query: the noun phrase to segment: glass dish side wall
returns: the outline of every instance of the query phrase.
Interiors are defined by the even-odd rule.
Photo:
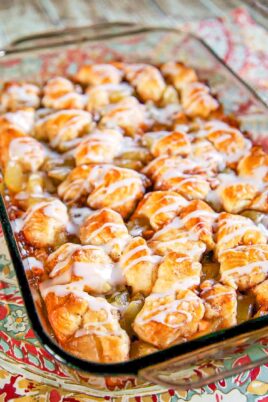
[[[89,62],[102,62],[112,60],[120,60],[136,62],[150,62],[156,64],[174,59],[182,61],[196,69],[200,77],[207,81],[224,106],[226,113],[231,113],[240,118],[243,128],[250,132],[255,142],[261,143],[268,149],[268,120],[265,106],[250,89],[249,89],[225,67],[221,63],[204,44],[195,38],[174,30],[129,28],[122,26],[118,27],[114,26],[108,27],[103,27],[97,30],[97,37],[93,38],[95,30],[90,29],[73,42],[73,34],[64,35],[65,46],[60,47],[52,34],[50,39],[43,37],[38,39],[38,48],[32,48],[32,43],[28,44],[28,50],[24,52],[20,46],[25,46],[25,42],[18,46],[18,52],[13,50],[0,60],[0,71],[2,81],[13,80],[27,80],[39,82],[56,75],[69,75],[74,73],[79,65]],[[243,324],[233,329],[222,331],[216,340],[214,334],[199,339],[195,345],[195,352],[191,351],[193,342],[189,342],[181,348],[175,346],[165,351],[157,353],[162,358],[140,359],[139,363],[133,364],[133,373],[143,368],[141,375],[153,382],[174,387],[178,386],[183,387],[200,386],[213,380],[227,375],[231,375],[234,370],[239,371],[260,363],[265,355],[261,353],[255,355],[256,359],[250,359],[234,367],[232,362],[238,359],[242,350],[244,354],[250,353],[250,348],[261,341],[265,345],[265,329],[261,328],[268,324],[268,320],[263,317],[257,320]],[[51,49],[43,48],[47,39],[50,43]],[[75,359],[73,365],[77,368],[82,368]],[[226,339],[223,346],[214,343]],[[250,333],[251,328],[260,329],[256,332]],[[115,369],[113,374],[119,374]],[[158,365],[149,366],[153,363]]]

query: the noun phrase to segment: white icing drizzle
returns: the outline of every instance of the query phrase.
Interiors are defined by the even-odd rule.
[[[234,291],[225,291],[221,292],[218,292],[215,294],[207,296],[204,295],[202,291],[201,297],[204,297],[205,299],[205,301],[211,300],[217,298],[217,297],[228,296],[230,295],[231,296],[234,298],[236,298],[236,295]]]
[[[55,257],[57,261],[49,275],[52,280],[59,276],[62,285],[62,280],[63,274],[57,275],[68,266],[68,275],[64,278],[68,283],[71,279],[71,275],[73,275],[81,278],[82,279],[74,283],[75,286],[82,290],[87,286],[96,291],[102,292],[105,285],[118,285],[124,283],[124,279],[120,267],[115,266],[109,258],[104,252],[102,248],[97,246],[87,245],[67,244],[60,254],[59,249],[48,257],[47,261],[48,263],[52,262]],[[93,260],[91,262],[91,255],[88,256],[88,261],[72,261],[73,253],[78,250],[92,250],[93,255],[92,256]],[[98,253],[102,261],[98,262],[94,262],[94,253],[96,258]],[[54,283],[50,281],[48,284],[49,286],[54,285]],[[56,285],[58,280],[56,278]]]
[[[197,218],[201,219],[204,223],[204,219],[208,224],[217,218],[218,214],[213,211],[200,210],[196,210],[189,213],[183,218],[175,217],[170,223],[165,226],[160,230],[153,235],[153,240],[156,240],[171,229],[185,229],[186,225],[189,220]],[[196,230],[200,224],[200,219],[198,222],[189,229],[188,227],[185,233],[185,239],[178,239],[183,242],[187,241],[191,238],[194,240],[198,240],[197,235],[199,230]],[[204,227],[200,230],[209,230]]]
[[[58,199],[53,199],[55,200],[41,202],[34,205],[29,208],[21,219],[16,219],[16,226],[17,232],[21,231],[24,227],[26,223],[30,220],[36,211],[42,210],[43,214],[49,218],[51,218],[59,222],[63,225],[67,225],[68,221],[68,217],[67,210],[66,206]]]
[[[117,189],[121,189],[123,187],[129,187],[135,184],[142,188],[143,188],[142,179],[138,176],[139,177],[130,177],[119,180],[105,187],[104,194],[103,192],[103,188],[97,189],[94,192],[94,202],[97,202],[103,199],[103,197],[108,196],[114,193]],[[125,197],[121,200],[112,202],[113,207],[118,206],[122,204],[127,203],[128,200],[133,200],[135,196],[135,192],[134,194],[132,193],[129,197]]]
[[[157,322],[166,326],[172,328],[176,329],[192,321],[193,317],[191,312],[187,311],[188,306],[192,303],[196,304],[200,300],[193,296],[186,296],[188,297],[178,300],[176,299],[165,304],[157,306],[147,311],[145,310],[140,313],[136,318],[136,323],[140,325],[145,325],[151,322]],[[173,320],[167,321],[168,315],[175,315],[181,314],[185,316],[185,320],[176,323],[172,323]],[[154,298],[165,297],[165,293],[164,295],[155,294],[149,296],[146,301],[150,300]]]
[[[185,106],[186,108],[188,113],[195,112],[196,107],[199,107],[200,104],[205,105],[205,107],[216,109],[219,105],[216,99],[211,96],[209,87],[203,84],[198,82],[199,83],[194,83],[188,84],[188,85],[184,87],[187,88],[187,96],[185,92],[185,102],[183,102],[187,104]],[[198,89],[198,91],[195,90]]]
[[[170,104],[162,108],[158,108],[153,104],[149,104],[149,102],[146,106],[146,110],[148,125],[152,125],[155,122],[165,125],[171,124],[170,123],[175,115],[182,110],[181,105],[179,104]]]
[[[34,112],[31,110],[18,110],[20,111],[6,113],[4,116],[11,124],[13,124],[23,131],[25,134],[29,134],[33,127],[34,121]]]
[[[244,217],[236,217],[232,215],[231,216],[221,220],[218,232],[218,245],[221,246],[224,244],[228,244],[231,240],[235,240],[236,237],[242,238],[248,231],[252,232],[256,232],[260,233],[260,229],[249,219]],[[223,232],[228,232],[226,233],[223,237]],[[235,228],[236,225],[239,228]]]
[[[9,146],[9,156],[11,160],[26,159],[26,163],[31,164],[32,170],[36,170],[43,162],[45,154],[41,144],[34,139],[30,137],[22,137],[16,138],[12,140]]]
[[[136,246],[135,248],[131,249],[126,253],[122,255],[120,259],[119,264],[122,268],[124,272],[125,273],[132,268],[136,266],[140,263],[147,262],[154,264],[158,264],[160,262],[161,258],[160,256],[152,255],[150,254],[150,250],[146,244],[141,244],[143,245]],[[142,255],[138,257],[132,259],[132,257],[139,253],[142,252],[146,255]]]
[[[10,102],[11,101],[12,101],[17,105],[21,105],[28,107],[37,107],[39,104],[39,88],[36,86],[32,84],[22,83],[24,84],[15,85],[11,85],[2,95],[1,102],[3,107],[5,108],[9,106]]]
[[[150,221],[154,221],[158,215],[163,214],[167,214],[170,212],[175,212],[181,207],[185,206],[187,203],[187,201],[184,202],[180,199],[178,199],[174,196],[166,196],[165,199],[172,199],[172,198],[176,201],[174,202],[159,208],[150,216]]]
[[[258,268],[264,273],[268,273],[268,260],[264,260],[266,261],[256,261],[248,264],[244,266],[238,266],[227,270],[221,273],[221,278],[225,278],[231,275],[239,276],[251,274],[254,269],[254,268]]]
[[[89,208],[85,207],[73,207],[71,208],[70,208],[69,212],[71,219],[74,224],[75,225],[80,226],[85,220],[88,216],[92,214],[93,211]]]
[[[90,113],[82,110],[74,109],[69,109],[67,110],[61,110],[49,115],[42,118],[36,123],[36,127],[42,127],[44,123],[52,122],[61,116],[70,116],[70,119],[61,124],[59,120],[59,126],[56,135],[50,139],[50,145],[55,148],[60,144],[62,138],[64,138],[68,135],[70,141],[75,137],[79,136],[81,130],[83,130],[86,126],[90,126],[92,121]]]

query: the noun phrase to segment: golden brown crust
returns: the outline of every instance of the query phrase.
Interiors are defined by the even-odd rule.
[[[114,260],[118,260],[127,242],[130,238],[127,228],[120,214],[108,208],[104,208],[95,212],[88,216],[80,227],[79,232],[79,236],[82,244],[91,244],[99,246],[105,246],[106,250]]]
[[[84,96],[80,93],[79,88],[75,88],[75,87],[71,81],[65,78],[61,77],[56,77],[49,80],[44,87],[44,95],[42,99],[42,103],[45,107],[59,110],[64,109],[83,109],[85,105],[85,100]]]
[[[119,154],[121,146],[123,140],[123,136],[119,130],[111,129],[107,129],[103,130],[97,130],[92,132],[76,147],[74,156],[75,156],[76,165],[80,165],[94,163],[109,163],[113,162],[114,158]]]
[[[260,283],[267,277],[268,267],[268,247],[265,243],[264,245],[255,245],[239,246],[235,248],[226,250],[221,253],[219,257],[221,278],[221,282],[234,288],[243,291],[247,290]]]
[[[211,120],[213,121],[206,123],[204,129],[207,133],[206,138],[213,144],[216,150],[225,155],[227,164],[231,166],[239,160],[248,150],[251,145],[250,143],[237,128],[232,127],[227,124],[217,120]]]
[[[196,73],[193,69],[186,66],[183,63],[170,61],[171,62],[164,63],[161,67],[161,71],[164,76],[168,81],[169,82],[174,85],[177,90],[181,90],[185,84],[196,82],[198,79]]]
[[[107,106],[117,103],[121,101],[125,98],[130,97],[133,93],[133,88],[126,83],[122,83],[118,84],[106,84],[89,87],[86,92],[87,96],[87,100],[86,109],[92,113],[98,112],[102,114]]]
[[[216,255],[220,255],[222,251],[233,248],[240,245],[264,244],[268,243],[266,237],[262,231],[248,218],[242,216],[230,214],[225,212],[223,212],[219,215],[218,220],[216,238]]]
[[[258,307],[264,310],[268,311],[268,281],[266,278],[266,280],[259,284],[254,288],[253,289],[253,294],[256,296],[256,300]]]
[[[164,91],[166,86],[165,82],[160,72],[156,67],[148,65],[138,65],[132,64],[134,65],[126,65],[124,69],[125,69],[126,75],[127,80],[134,86],[138,95],[143,102],[150,101],[157,102],[161,100]]]
[[[217,325],[218,329],[227,328],[236,325],[237,321],[236,314],[237,316],[237,298],[235,290],[233,288],[211,280],[207,280],[201,284],[201,292],[200,297],[204,300],[205,306],[205,310],[204,319],[207,320],[211,323],[213,321],[217,321]]]
[[[45,117],[36,122],[35,127],[35,135],[37,139],[48,141],[51,147],[63,152],[69,148],[74,147],[73,140],[88,133],[92,125],[92,120],[91,116],[88,112],[74,109],[68,110],[60,110]]]
[[[244,210],[248,209],[251,205],[253,200],[254,200],[258,193],[257,189],[254,183],[249,183],[237,180],[233,181],[235,182],[225,185],[220,185],[217,190],[224,209],[225,210],[230,213],[236,214]]]
[[[117,103],[109,106],[103,112],[103,116],[100,122],[100,127],[103,128],[107,127],[109,128],[120,127],[127,135],[132,136],[143,133],[147,126],[145,111],[145,106],[138,102],[138,101],[135,97],[129,96]]]
[[[86,358],[90,360],[108,363],[127,360],[129,351],[129,339],[125,331],[119,325],[117,312],[105,299],[92,297],[83,292],[78,292],[67,290],[63,287],[58,286],[44,297],[50,323],[61,345],[67,350],[81,358]]]
[[[27,243],[38,248],[43,247],[54,246],[62,243],[66,241],[66,226],[69,220],[66,206],[57,199],[51,199],[51,201],[47,201],[36,204],[29,208],[28,209],[23,217],[22,221],[19,225]]]
[[[92,85],[113,84],[118,84],[121,80],[123,75],[121,70],[117,68],[111,63],[107,64],[90,64],[81,66],[73,77],[75,81],[85,85]]]
[[[152,290],[154,294],[155,293],[160,293],[167,292],[172,290],[176,291],[184,289],[194,289],[199,285],[200,281],[201,272],[202,266],[199,262],[195,261],[190,257],[183,253],[169,252],[163,259],[159,266],[157,273],[157,278]]]
[[[249,177],[253,177],[258,180],[262,180],[267,183],[268,179],[268,155],[263,151],[262,147],[258,146],[251,147],[250,153],[242,158],[241,159],[238,164],[237,169],[239,176],[248,178]]]
[[[133,211],[137,203],[142,197],[145,191],[145,187],[148,182],[145,177],[131,169],[111,167],[104,175],[99,183],[89,195],[87,202],[90,207],[94,209],[106,208],[107,207],[119,212],[123,218],[127,218]]]
[[[133,359],[141,357],[158,351],[158,349],[147,343],[139,340],[137,341],[132,342],[130,352],[130,358]]]
[[[198,261],[206,250],[206,246],[205,243],[198,239],[196,235],[187,229],[185,227],[183,223],[178,216],[168,224],[154,234],[152,238],[148,241],[148,245],[154,250],[154,252],[160,255],[165,255],[171,251],[182,253],[186,253],[190,256],[195,260]]]
[[[211,171],[200,164],[200,163],[190,159],[184,159],[178,156],[161,156],[156,158],[146,166],[143,172],[153,179],[155,189],[160,190],[169,190],[177,192],[189,200],[194,199],[205,199],[205,198],[210,190],[209,176],[213,173]]]
[[[3,86],[0,95],[1,110],[6,111],[14,111],[22,109],[31,107],[32,108],[37,108],[40,103],[40,89],[35,85],[23,82],[19,83],[19,82],[12,81],[6,82]]]
[[[140,237],[134,237],[128,244],[125,248],[122,254],[119,262],[119,266],[120,266],[126,279],[127,285],[131,287],[134,294],[140,292],[146,295],[150,294],[152,290],[153,285],[156,278],[157,266],[159,262],[159,256],[153,256],[151,251],[147,245],[145,240]]]
[[[161,155],[176,155],[185,156],[190,155],[191,149],[190,141],[185,132],[179,131],[168,132],[166,131],[162,131],[158,132],[154,132],[146,133],[143,137],[143,142],[149,147],[150,151],[155,158]]]
[[[72,170],[64,181],[59,185],[58,189],[58,193],[59,197],[63,199],[64,202],[69,203],[74,203],[79,201],[87,196],[94,186],[94,180],[98,180],[100,176],[104,174],[105,167],[101,165],[82,165],[77,167]]]
[[[156,191],[147,193],[139,203],[134,213],[131,218],[131,222],[136,223],[139,227],[139,221],[142,228],[143,221],[148,221],[153,230],[156,231],[162,228],[166,224],[170,222],[179,212],[183,206],[187,205],[187,201],[180,195],[175,192],[169,191]]]
[[[181,100],[183,108],[186,113],[187,114],[192,117],[200,117],[207,118],[211,113],[219,108],[219,104],[217,100],[210,95],[210,89],[205,85],[199,82],[194,82],[192,83],[186,84],[182,87],[181,92]]]
[[[116,282],[113,277],[115,269],[111,259],[107,255],[102,248],[90,245],[79,245],[70,243],[66,243],[58,248],[56,251],[49,255],[45,267],[50,279],[47,282],[43,282],[44,288],[59,284],[67,284],[75,282],[75,287],[92,294],[105,294],[111,291]]]
[[[179,216],[183,223],[186,230],[192,231],[198,238],[200,240],[206,244],[208,250],[213,249],[215,245],[213,235],[213,226],[217,218],[217,215],[210,206],[203,201],[199,200],[194,200],[180,210]]]

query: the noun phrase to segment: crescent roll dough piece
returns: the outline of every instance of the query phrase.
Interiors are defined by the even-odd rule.
[[[91,163],[111,163],[113,160],[120,152],[121,147],[123,139],[122,133],[118,130],[112,129],[106,129],[104,130],[98,130],[94,131],[84,140],[77,146],[74,153],[76,164],[79,165]]]
[[[224,155],[228,166],[239,161],[239,159],[250,149],[251,145],[250,141],[246,139],[243,135],[238,129],[234,128],[223,122],[214,120],[205,124],[204,129],[207,133],[206,137],[214,146],[218,151]]]
[[[175,131],[171,132],[165,131],[160,131],[156,132],[152,132],[146,133],[143,137],[143,143],[149,147],[151,153],[155,157],[166,154],[169,155],[175,155],[186,156],[190,154],[191,150],[191,146],[189,138],[188,139],[187,134],[182,131]]]
[[[4,170],[6,165],[10,158],[9,150],[11,142],[15,140],[19,140],[29,134],[32,128],[34,120],[34,111],[31,109],[27,110],[21,110],[11,113],[7,113],[1,116],[0,117],[0,163]],[[41,148],[41,144],[39,147]],[[25,164],[27,163],[25,160]]]
[[[181,90],[184,85],[192,82],[196,82],[198,79],[195,71],[191,68],[187,67],[182,63],[170,61],[166,63],[161,66],[161,71],[164,76],[167,80],[169,82],[174,85],[177,90]]]
[[[145,107],[143,104],[139,103],[137,99],[133,96],[124,98],[122,101],[108,106],[103,112],[103,116],[100,122],[100,128],[111,128],[120,127],[126,134],[130,136],[134,136],[143,132],[146,128],[148,124],[146,120]]]
[[[69,147],[73,146],[71,141],[88,133],[92,125],[92,120],[91,116],[88,112],[80,110],[72,109],[64,110],[58,111],[47,116],[41,119],[36,123],[35,128],[35,135],[37,139],[42,140],[48,140],[51,147],[56,149],[60,151],[65,151],[68,147],[69,142]]]
[[[111,167],[103,176],[100,182],[94,189],[89,196],[87,202],[91,208],[96,209],[108,207],[118,212],[125,218],[129,216],[133,211],[137,203],[142,197],[145,191],[145,188],[148,184],[148,180],[142,175],[131,169],[120,168],[116,167]]]
[[[205,310],[201,299],[193,292],[189,290],[181,290],[177,292],[166,294],[153,294],[145,299],[145,303],[142,309],[136,317],[133,327],[138,336],[144,341],[152,344],[157,347],[164,348],[174,343],[179,343],[193,335],[197,331],[199,322],[203,317]]]
[[[259,284],[253,289],[253,294],[256,296],[256,300],[258,307],[266,311],[268,311],[268,281],[266,278],[266,280]]]
[[[121,254],[123,249],[130,238],[127,228],[120,214],[108,208],[104,208],[95,212],[88,216],[80,227],[79,236],[82,244],[91,244],[101,246],[105,246],[105,249],[114,260],[118,260]]]
[[[84,65],[80,67],[74,77],[75,80],[82,84],[95,86],[93,85],[112,84],[118,84],[121,82],[123,75],[122,71],[112,64],[91,64],[87,65]]]
[[[160,257],[156,256],[153,256],[151,251],[147,245],[145,240],[140,237],[134,237],[125,248],[120,258],[119,264],[123,272],[127,285],[132,287],[133,294],[140,292],[147,295],[151,292],[156,276],[156,270]]]
[[[13,82],[11,81],[4,84],[0,94],[1,109],[4,111],[15,111],[20,109],[29,108],[37,108],[40,103],[40,89],[35,85],[27,83],[21,82]]]
[[[11,124],[6,124],[4,125],[0,124],[0,162],[3,169],[5,169],[9,159],[9,148],[12,141],[17,140],[21,138],[26,138],[26,135],[20,130]]]
[[[200,284],[200,279],[202,266],[199,262],[195,261],[190,257],[185,254],[180,253],[170,252],[163,259],[163,260],[159,266],[157,275],[157,279],[153,287],[153,293],[160,293],[167,292],[172,290],[176,291],[184,289],[192,289],[196,287]]]
[[[211,321],[218,320],[219,322],[217,328],[218,329],[228,328],[237,324],[237,318],[236,320],[237,310],[237,297],[235,289],[229,286],[216,282],[212,280],[207,280],[201,284],[201,299],[203,299],[205,304],[205,312],[204,319],[209,321],[210,324]]]
[[[9,145],[8,154],[9,154],[8,159],[9,161],[13,161],[20,164],[24,172],[36,172],[40,168],[43,163],[45,159],[45,151],[42,145],[32,137],[25,136],[19,137],[12,140]]]
[[[39,248],[44,247],[54,246],[60,242],[66,241],[66,227],[69,220],[66,207],[62,202],[57,199],[51,199],[53,200],[38,203],[28,208],[19,225],[27,243]]]
[[[219,104],[217,100],[211,95],[209,87],[199,82],[192,82],[194,83],[185,84],[181,89],[181,100],[183,108],[187,115],[194,117],[198,117],[207,118],[211,113],[219,108]]]
[[[190,202],[180,211],[179,216],[185,229],[191,231],[197,235],[199,240],[203,242],[207,245],[207,249],[209,250],[213,249],[215,245],[213,237],[213,226],[218,215],[216,214],[210,206],[203,201],[199,200],[194,200]]]
[[[131,218],[131,222],[139,224],[139,221],[142,226],[143,221],[147,221],[154,231],[161,229],[164,225],[168,223],[177,215],[181,208],[187,205],[187,202],[185,198],[175,192],[169,191],[156,191],[147,193],[139,203],[132,217]]]
[[[241,291],[244,291],[249,289],[260,283],[266,279],[268,271],[268,245],[255,245],[239,246],[233,249],[229,249],[222,252],[219,257],[220,266],[221,282]]]
[[[48,108],[59,109],[57,110],[66,109],[84,109],[86,101],[85,96],[77,92],[75,87],[73,83],[69,80],[63,77],[54,77],[48,81],[44,87],[44,96],[42,100],[43,105]]]
[[[263,233],[250,219],[242,216],[231,214],[224,212],[219,215],[217,227],[216,238],[216,255],[220,255],[221,252],[228,249],[233,248],[239,245],[266,244],[267,242],[266,236]]]
[[[268,212],[268,188],[266,188],[259,192],[258,193],[252,201],[253,202],[249,205],[249,209],[254,210],[260,211],[266,213]]]
[[[195,261],[199,260],[206,249],[205,243],[199,240],[198,235],[192,231],[186,229],[182,221],[179,217],[175,217],[172,221],[157,232],[153,236],[148,242],[149,247],[153,249],[156,254],[165,255],[171,251],[179,253],[184,253],[192,257]]]
[[[226,166],[226,162],[224,156],[219,152],[215,148],[212,143],[207,140],[202,138],[198,138],[191,143],[192,155],[194,159],[200,160],[203,164],[207,166],[210,171],[216,172],[224,170]]]
[[[251,149],[249,154],[245,156],[240,160],[238,164],[237,169],[239,176],[247,178],[251,177],[257,180],[268,182],[268,154],[263,151],[262,147],[258,146],[253,146]]]
[[[189,200],[194,199],[204,199],[210,190],[209,177],[213,173],[196,161],[189,159],[184,159],[178,156],[160,156],[148,164],[144,170],[144,173],[148,175],[154,182],[155,189],[162,190],[171,190],[177,192]]]
[[[45,303],[50,323],[60,344],[64,349],[81,358],[93,361],[109,363],[127,360],[129,351],[129,338],[125,331],[120,327],[118,313],[116,309],[103,298],[90,296],[85,292],[69,288],[68,285],[57,285],[48,289],[42,293]]]
[[[93,190],[94,186],[100,183],[106,171],[107,171],[113,167],[110,165],[82,165],[77,167],[72,170],[64,181],[59,185],[58,189],[58,193],[59,197],[63,199],[64,202],[68,203],[83,202],[90,192]]]
[[[129,97],[133,94],[133,88],[129,84],[125,83],[121,83],[119,84],[105,84],[92,87],[89,87],[86,92],[87,96],[87,105],[86,107],[88,111],[93,112],[97,112],[101,113],[107,105],[117,103],[124,99],[124,98]]]
[[[215,191],[217,195],[218,200],[222,205],[224,210],[230,213],[234,213],[235,214],[247,209],[251,206],[252,202],[258,195],[258,183],[253,180],[246,180],[237,176],[233,173],[228,174],[219,174],[217,178],[219,180],[218,185]]]
[[[73,283],[76,288],[84,291],[96,294],[103,294],[109,292],[112,288],[116,281],[113,274],[114,268],[112,261],[104,251],[100,247],[89,245],[82,245],[67,243],[58,248],[56,251],[50,254],[46,262],[46,269],[49,273],[49,277],[50,279],[42,283],[42,290],[44,291],[53,285]]]
[[[126,76],[127,80],[134,86],[138,95],[143,102],[150,101],[157,102],[161,99],[166,86],[165,82],[159,70],[155,67],[150,65],[138,64],[128,64],[125,66]]]
[[[33,128],[35,116],[35,110],[32,108],[28,108],[26,109],[18,110],[13,112],[9,112],[4,114],[0,117],[0,129],[1,131],[12,127],[14,129],[28,135],[30,134]]]

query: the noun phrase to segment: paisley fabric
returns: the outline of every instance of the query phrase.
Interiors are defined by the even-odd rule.
[[[62,365],[53,358],[40,344],[33,332],[29,323],[2,232],[0,226],[0,401],[6,402],[15,400],[23,402],[38,401],[61,402],[98,401],[108,400],[120,402],[159,402],[175,402],[179,401],[202,402],[218,402],[249,401],[268,402],[268,364],[193,391],[182,391],[166,390],[158,386],[130,381],[122,381],[122,386],[113,387],[111,382],[108,388],[103,379],[91,376],[84,377]],[[264,100],[268,101],[268,54],[267,49],[268,33],[254,22],[244,9],[239,8],[234,10],[223,19],[209,19],[198,22],[188,23],[184,28],[199,34],[241,77],[248,81]],[[242,350],[232,362],[233,367],[246,364],[251,357]],[[268,345],[264,344],[250,352],[265,357],[268,353]]]

